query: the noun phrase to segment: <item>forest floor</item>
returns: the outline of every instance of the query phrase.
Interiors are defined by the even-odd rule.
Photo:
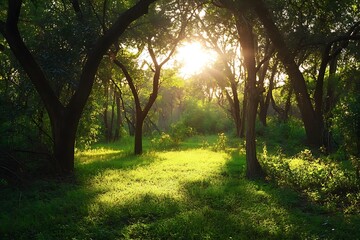
[[[223,151],[215,151],[210,147],[216,137],[196,137],[188,139],[174,150],[149,151],[139,157],[131,154],[132,140],[120,141],[110,145],[102,144],[95,145],[91,150],[79,152],[76,157],[76,169],[75,178],[68,181],[50,180],[37,180],[23,188],[5,187],[0,188],[0,239],[116,239],[360,239],[360,216],[356,214],[345,214],[341,212],[328,211],[322,207],[310,202],[301,194],[288,188],[278,186],[270,182],[246,180],[244,176],[245,166],[245,156],[242,150],[230,149]],[[151,149],[148,139],[145,143],[145,148]]]

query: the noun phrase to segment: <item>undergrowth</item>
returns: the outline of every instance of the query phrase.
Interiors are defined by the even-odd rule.
[[[264,169],[266,171],[268,180],[274,180],[278,185],[290,187],[304,194],[310,200],[320,204],[330,211],[344,211],[344,213],[360,214],[360,189],[354,171],[346,170],[340,167],[338,163],[334,162],[330,162],[323,159],[314,157],[310,150],[306,149],[297,154],[292,157],[286,157],[283,153],[279,152],[275,154],[269,154],[265,144],[261,158],[261,162]]]
[[[249,181],[245,179],[245,158],[243,141],[221,134],[210,136],[193,136],[179,141],[177,147],[163,145],[161,150],[152,144],[150,139],[145,138],[144,146],[149,150],[140,156],[132,155],[133,139],[129,138],[110,144],[96,144],[90,149],[76,154],[75,180],[69,182],[55,181],[50,179],[36,181],[22,188],[0,187],[0,239],[56,239],[200,239],[360,239],[358,203],[358,189],[354,188],[351,171],[347,172],[341,166],[330,161],[314,156],[307,150],[291,156],[264,148],[261,161],[271,181]]]
[[[288,122],[280,122],[275,119],[270,119],[268,128],[258,127],[261,134],[262,149],[258,148],[260,162],[267,175],[267,180],[274,181],[277,185],[288,187],[298,192],[307,198],[311,202],[318,204],[327,210],[334,212],[339,211],[348,214],[360,214],[360,189],[359,180],[354,169],[346,155],[341,149],[329,155],[324,154],[323,149],[309,148],[305,146],[305,134],[303,126],[299,120],[291,118]]]

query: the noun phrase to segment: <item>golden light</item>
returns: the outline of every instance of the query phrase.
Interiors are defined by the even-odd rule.
[[[180,75],[185,78],[188,78],[194,75],[199,73],[207,66],[214,62],[216,58],[216,54],[213,52],[205,48],[198,42],[187,42],[182,45],[178,50],[176,57],[176,59],[182,66],[180,69]]]

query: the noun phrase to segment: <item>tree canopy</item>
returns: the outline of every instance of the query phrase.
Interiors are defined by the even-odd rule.
[[[0,21],[0,64],[1,133],[0,148],[11,155],[19,151],[42,153],[55,173],[72,174],[74,167],[74,151],[97,141],[112,141],[128,135],[135,135],[134,153],[139,154],[143,153],[142,136],[182,129],[183,134],[190,129],[203,133],[227,132],[246,139],[247,175],[251,179],[264,176],[256,151],[257,118],[266,127],[268,118],[274,116],[286,122],[290,116],[300,119],[306,132],[306,142],[310,147],[323,148],[329,153],[341,148],[349,149],[350,159],[358,159],[360,143],[358,108],[360,20],[358,3],[354,0],[338,1],[243,1],[221,0],[213,1],[159,0],[123,1],[32,1],[10,0],[1,2]],[[212,51],[205,66],[190,77],[181,76],[180,69],[184,62],[178,58],[182,46],[196,41],[205,51]],[[190,59],[193,53],[186,53]]]

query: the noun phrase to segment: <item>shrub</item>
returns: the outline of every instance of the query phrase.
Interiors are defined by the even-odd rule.
[[[339,99],[335,107],[329,115],[329,119],[327,119],[332,128],[331,130],[340,146],[345,150],[343,155],[345,159],[349,159],[357,173],[358,180],[360,184],[360,80],[359,69],[351,67],[345,70],[344,74],[341,79],[342,82],[339,82],[339,86],[346,86],[346,91],[340,90],[339,88]],[[341,80],[336,78],[332,80],[340,81]]]
[[[174,141],[178,143],[186,138],[193,136],[197,133],[196,132],[192,127],[187,126],[182,122],[177,122],[179,123],[172,124],[170,127],[170,134]]]
[[[164,150],[170,148],[172,148],[178,146],[179,142],[176,142],[169,134],[162,132],[160,136],[152,139],[151,142],[151,143],[155,149],[159,149]]]
[[[219,133],[218,136],[216,143],[212,147],[214,151],[224,151],[226,148],[228,140],[227,136],[223,133]]]
[[[330,208],[344,207],[345,211],[350,212],[360,212],[358,207],[355,207],[354,204],[360,205],[360,200],[359,187],[356,183],[356,179],[353,172],[342,170],[339,165],[333,162],[327,162],[319,158],[315,158],[312,154],[310,150],[306,149],[297,154],[293,157],[287,158],[280,152],[273,155],[268,154],[266,146],[264,146],[262,156],[260,159],[263,168],[267,174],[269,180],[274,180],[278,185],[288,186],[297,190],[305,194],[310,200],[321,203]]]
[[[227,116],[225,112],[217,106],[211,103],[202,104],[194,102],[189,102],[185,104],[185,111],[182,117],[182,121],[184,125],[190,127],[200,134],[212,134],[220,132],[228,132],[233,128],[231,120]]]

